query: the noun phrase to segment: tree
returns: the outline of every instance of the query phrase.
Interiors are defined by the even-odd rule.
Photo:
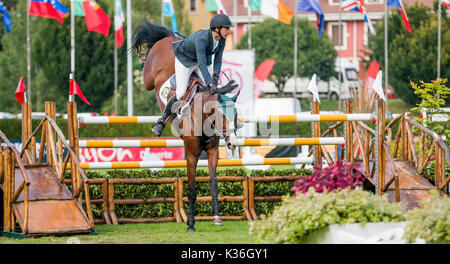
[[[64,19],[64,24],[60,25],[56,20],[40,17],[31,16],[30,30],[31,46],[31,95],[33,111],[44,111],[44,101],[55,101],[57,112],[66,112],[66,103],[68,96],[68,82],[70,70],[71,47],[70,40],[70,19]],[[112,21],[109,35],[106,37],[98,33],[87,31],[85,22],[83,17],[75,17],[75,38],[76,52],[75,59],[76,67],[75,78],[83,92],[92,105],[90,106],[77,99],[79,112],[90,111],[101,111],[105,102],[109,104],[113,103],[114,73],[113,63],[114,31],[113,21],[114,13],[114,1],[104,0],[96,0]],[[10,11],[13,24],[12,33],[0,35],[1,40],[0,61],[0,95],[2,99],[0,103],[0,111],[12,112],[16,113],[21,112],[14,95],[20,76],[24,76],[27,88],[29,83],[27,79],[26,1],[17,1],[17,6],[13,0],[8,2],[13,12]],[[142,19],[155,18],[156,24],[161,22],[161,0],[133,0],[133,28],[142,23]],[[127,87],[126,75],[127,71],[126,63],[128,50],[126,44],[118,50],[119,87]],[[182,10],[183,0],[174,0],[180,33],[189,34],[191,25],[187,19],[187,14]],[[153,102],[140,104],[138,108],[145,112],[152,111],[157,99]],[[141,68],[134,53],[133,68],[137,69]],[[120,98],[126,102],[126,89],[122,89]],[[60,0],[66,7],[70,7],[70,0]],[[121,108],[119,113],[126,114],[126,107]],[[141,95],[134,94],[134,99],[142,99]],[[125,20],[124,29],[124,35],[126,36],[127,25]],[[142,87],[134,87],[137,92]],[[171,26],[167,21],[166,25]]]
[[[407,9],[408,16],[411,26],[412,34],[408,33],[404,27],[400,11],[395,11],[388,19],[388,54],[389,84],[392,85],[397,96],[412,106],[420,102],[420,98],[415,95],[409,81],[416,83],[420,81],[429,82],[437,78],[437,11],[433,14],[430,8],[422,4],[418,5],[417,3]],[[441,33],[441,76],[445,77],[450,74],[450,57],[448,53],[450,49],[450,30],[448,26],[450,22],[446,15],[446,8],[443,6]],[[378,34],[375,36],[369,35],[369,46],[373,51],[371,58],[376,60],[380,63],[382,70],[384,67],[384,34]],[[377,32],[384,32],[384,19],[383,22],[377,23]]]
[[[262,23],[255,25],[252,29],[252,46],[255,50],[255,66],[268,59],[274,59],[276,62],[269,78],[276,86],[281,95],[287,80],[294,76],[294,71],[293,67],[294,61],[294,22],[290,25],[286,25],[272,18],[267,18]],[[298,19],[298,45],[297,76],[310,77],[315,73],[320,78],[327,81],[330,77],[334,75],[334,65],[336,54],[332,41],[325,35],[322,37],[319,36],[316,28],[312,26],[306,19]],[[241,39],[237,47],[239,49],[247,49],[248,32]]]

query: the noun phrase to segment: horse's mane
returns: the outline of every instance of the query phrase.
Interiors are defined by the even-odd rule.
[[[164,38],[169,36],[174,35],[172,31],[167,28],[151,23],[146,21],[138,26],[135,31],[133,35],[132,42],[132,48],[136,49],[139,55],[141,46],[146,44],[149,51],[155,43]]]

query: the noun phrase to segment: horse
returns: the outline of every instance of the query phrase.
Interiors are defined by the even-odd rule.
[[[207,153],[210,178],[210,190],[212,198],[213,225],[223,225],[218,200],[218,188],[216,172],[219,154],[219,146],[220,136],[225,137],[226,146],[233,151],[236,146],[236,132],[237,114],[233,103],[237,98],[239,92],[232,97],[221,94],[210,94],[207,89],[195,76],[190,84],[191,92],[185,92],[189,100],[182,106],[172,106],[173,112],[168,122],[183,140],[187,165],[188,191],[188,201],[187,232],[195,232],[195,204],[197,196],[195,178],[198,161],[203,150]],[[168,29],[149,22],[144,22],[135,29],[132,46],[137,52],[143,68],[143,77],[144,85],[147,90],[155,90],[159,107],[162,113],[165,105],[164,99],[168,100],[171,96],[175,96],[174,89],[170,90],[166,98],[160,94],[162,86],[168,82],[175,72],[174,64],[175,58],[172,42],[182,40],[175,36],[173,32]],[[231,90],[229,84],[227,89],[222,89],[223,93]],[[146,49],[146,53],[141,53],[142,48]],[[238,85],[232,85],[233,90]]]

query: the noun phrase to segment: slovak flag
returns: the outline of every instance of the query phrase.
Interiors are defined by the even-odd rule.
[[[367,9],[366,8],[363,4],[362,0],[342,0],[342,10],[347,11],[354,11],[359,12],[363,14],[364,20],[367,23],[370,33],[374,35],[376,34],[375,29],[367,13]]]
[[[401,9],[401,12],[405,27],[408,31],[410,33],[412,33],[412,31],[410,27],[409,21],[404,8],[401,0],[387,0],[387,6],[391,6],[398,7]]]
[[[114,23],[115,37],[117,49],[121,47],[124,41],[123,24],[125,20],[124,17],[123,8],[122,10],[121,0],[113,0],[115,1],[114,18]]]
[[[57,0],[31,0],[30,3],[29,10],[29,14],[33,16],[37,16],[51,18],[55,19],[61,24],[63,24],[63,18],[68,16],[69,14],[69,9],[68,9],[61,3]]]

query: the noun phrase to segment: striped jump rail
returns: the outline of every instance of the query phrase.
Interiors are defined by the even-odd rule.
[[[321,137],[317,138],[243,138],[237,139],[237,146],[282,146],[305,145],[334,145],[345,144],[345,139],[342,137]],[[174,147],[184,147],[184,142],[180,138],[175,140],[79,140],[79,148],[129,148]],[[226,146],[225,139],[220,139],[220,146]]]
[[[330,121],[369,121],[376,117],[370,113],[362,114],[306,114],[300,113],[293,115],[264,115],[260,116],[252,115],[241,115],[237,117],[243,122],[307,122]],[[80,117],[78,118],[80,125],[93,124],[131,124],[154,123],[159,119],[159,116],[99,116],[97,117]]]
[[[86,170],[87,169],[123,169],[146,168],[175,168],[186,167],[186,160],[172,160],[170,161],[153,161],[131,162],[97,162],[81,163],[81,168]],[[256,158],[252,157],[252,158],[222,160],[218,160],[218,166],[238,166],[261,165],[278,165],[301,164],[312,164],[314,161],[313,157],[299,158],[301,157],[283,158]],[[199,160],[197,166],[202,167],[208,167],[208,160]],[[70,164],[67,164],[67,169],[70,169]]]

